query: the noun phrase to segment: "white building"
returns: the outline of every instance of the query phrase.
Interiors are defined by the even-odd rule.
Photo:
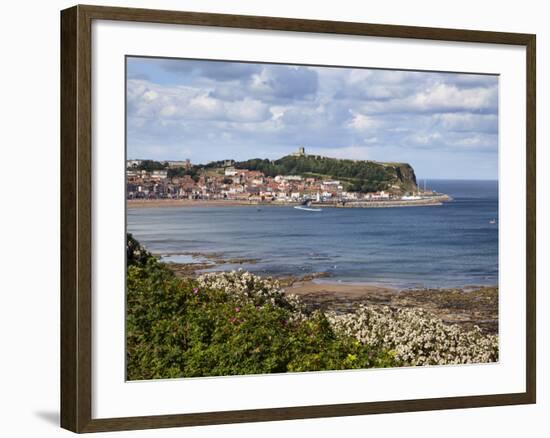
[[[323,181],[322,184],[323,188],[328,189],[342,189],[342,186],[340,181],[336,180],[325,180],[327,181]]]
[[[342,197],[346,199],[353,200],[357,200],[359,197],[357,192],[342,192]]]
[[[154,179],[166,179],[168,175],[168,171],[166,170],[153,170],[151,173],[151,178]]]
[[[369,193],[365,196],[367,199],[376,200],[388,200],[390,199],[390,195],[389,193],[384,191],[380,191],[380,192]]]
[[[186,167],[188,166],[187,162],[188,160],[186,161],[167,161],[168,167],[173,168]]]
[[[287,181],[301,181],[304,179],[301,176],[297,175],[287,175],[289,176],[284,176],[283,179]]]
[[[304,147],[299,147],[297,151],[291,154],[291,156],[300,157],[304,157],[306,156],[305,149]]]
[[[142,164],[142,160],[137,160],[133,159],[135,160],[127,160],[127,168],[135,168],[141,165]]]

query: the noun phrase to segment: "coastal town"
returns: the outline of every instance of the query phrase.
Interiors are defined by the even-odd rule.
[[[189,160],[181,161],[165,161],[160,168],[153,168],[144,164],[147,160],[132,159],[127,161],[126,177],[127,199],[139,201],[156,200],[219,201],[232,201],[236,203],[251,203],[294,204],[308,202],[330,206],[377,206],[381,203],[398,204],[430,204],[448,200],[446,196],[424,188],[404,193],[399,186],[391,186],[384,190],[365,192],[346,190],[346,185],[342,180],[320,177],[293,175],[283,175],[267,176],[261,171],[235,167],[235,160],[225,160],[217,167],[196,169]],[[300,148],[294,155],[305,154],[304,149]]]

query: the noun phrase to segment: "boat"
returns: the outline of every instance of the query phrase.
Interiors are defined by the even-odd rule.
[[[317,208],[312,208],[300,206],[294,206],[295,209],[306,211],[317,212],[321,212],[322,210],[323,209]]]
[[[496,224],[496,219],[491,219],[489,222],[489,224]]]
[[[305,201],[300,205],[296,206],[293,207],[296,209],[306,211],[316,212],[320,212],[323,210],[320,208],[315,208],[311,207],[311,200],[309,199]]]

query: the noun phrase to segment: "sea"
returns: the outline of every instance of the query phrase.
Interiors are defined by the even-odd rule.
[[[254,259],[254,263],[218,265],[204,271],[242,269],[266,276],[296,276],[324,272],[330,276],[317,281],[379,284],[399,288],[443,288],[498,284],[498,181],[446,180],[431,180],[427,188],[452,196],[453,200],[438,206],[399,207],[395,208],[324,208],[320,213],[295,209],[291,206],[230,206],[139,208],[127,210],[127,230],[152,252],[161,255],[165,262],[191,263],[207,261],[199,254],[216,254],[228,259]]]

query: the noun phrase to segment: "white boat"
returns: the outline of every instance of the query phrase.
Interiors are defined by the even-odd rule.
[[[300,206],[294,206],[295,209],[307,211],[316,212],[320,212],[323,210],[319,208],[315,208]]]
[[[307,199],[309,200],[304,201],[301,205],[295,206],[293,207],[296,209],[307,211],[315,212],[319,212],[323,210],[319,208],[312,208],[311,205],[311,200]]]

